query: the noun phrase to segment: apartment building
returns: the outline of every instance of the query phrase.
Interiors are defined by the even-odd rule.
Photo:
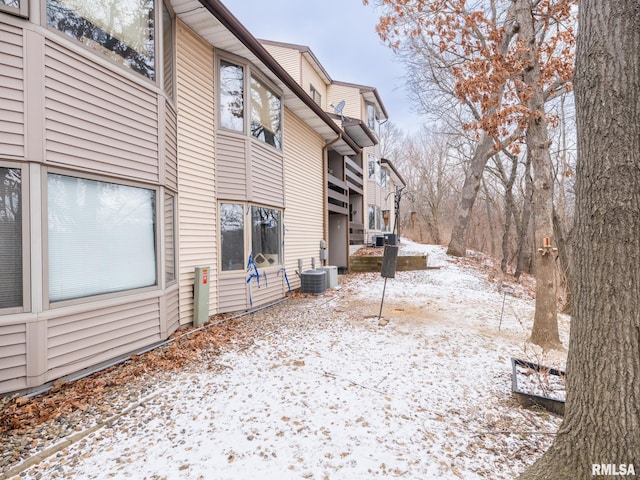
[[[321,242],[326,239],[325,205],[327,164],[332,156],[361,158],[361,147],[287,72],[218,0],[148,0],[111,9],[94,0],[0,0],[0,393],[36,389],[50,381],[94,369],[161,342],[180,327],[193,323],[195,267],[206,267],[207,314],[250,309],[281,298],[296,285],[295,270],[321,260]]]

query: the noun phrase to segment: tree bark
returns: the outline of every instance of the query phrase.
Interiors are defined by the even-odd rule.
[[[454,218],[454,226],[448,247],[447,254],[463,258],[466,254],[466,247],[467,235],[471,214],[482,179],[484,169],[490,157],[496,153],[494,139],[487,134],[483,133],[477,146],[466,174],[462,190],[460,199],[456,207]]]
[[[517,265],[514,277],[518,280],[522,273],[532,273],[532,258],[529,238],[531,236],[530,231],[532,230],[531,223],[531,217],[533,190],[533,181],[531,177],[531,162],[528,154],[526,158],[524,177],[525,181],[525,187],[521,225],[519,231],[519,244]]]
[[[546,349],[562,347],[559,337],[557,318],[556,266],[555,259],[556,255],[553,250],[553,180],[550,147],[551,143],[548,135],[543,86],[536,42],[535,21],[531,8],[531,0],[516,0],[516,21],[519,27],[519,40],[526,52],[522,55],[526,65],[523,72],[523,79],[530,91],[528,106],[530,113],[527,121],[526,142],[534,173],[533,208],[535,227],[534,236],[537,254],[535,264],[536,292],[536,300],[534,320],[530,341]]]
[[[593,475],[592,464],[633,465],[637,477],[640,473],[640,137],[640,3],[636,0],[609,2],[582,0],[579,7],[580,31],[577,42],[575,85],[578,134],[578,155],[576,194],[576,220],[573,238],[573,316],[567,365],[567,395],[564,421],[550,450],[521,476],[521,480],[553,479],[558,480],[604,479],[603,475]]]

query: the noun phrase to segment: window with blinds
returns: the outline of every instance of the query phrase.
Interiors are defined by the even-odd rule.
[[[22,243],[22,178],[20,169],[0,167],[0,309],[23,306],[23,266]]]
[[[49,275],[49,301],[54,302],[134,289],[157,284],[156,248],[156,194],[154,190],[56,174],[48,174],[48,253]]]

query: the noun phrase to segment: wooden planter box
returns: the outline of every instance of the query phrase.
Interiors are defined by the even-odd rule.
[[[519,404],[525,407],[538,406],[558,415],[563,416],[565,407],[565,401],[540,394],[530,392],[525,390],[522,384],[518,385],[518,376],[523,376],[523,373],[518,373],[518,366],[532,370],[534,372],[541,372],[545,375],[555,376],[554,381],[558,381],[566,376],[564,371],[560,371],[555,369],[546,367],[530,362],[514,358],[512,358],[512,392]]]

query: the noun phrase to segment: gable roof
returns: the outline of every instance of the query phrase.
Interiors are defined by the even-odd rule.
[[[383,116],[382,120],[388,119],[388,114],[380,96],[376,88],[374,87],[357,84],[353,83],[338,81],[334,81],[333,84],[342,86],[355,88],[359,90],[359,93],[366,99],[364,100],[368,102],[378,106],[379,109]]]
[[[286,48],[296,50],[309,62],[314,70],[323,80],[327,84],[333,83],[333,81],[328,73],[312,51],[308,46],[293,44],[284,42],[280,42],[262,39],[257,40],[263,45],[267,45]]]

